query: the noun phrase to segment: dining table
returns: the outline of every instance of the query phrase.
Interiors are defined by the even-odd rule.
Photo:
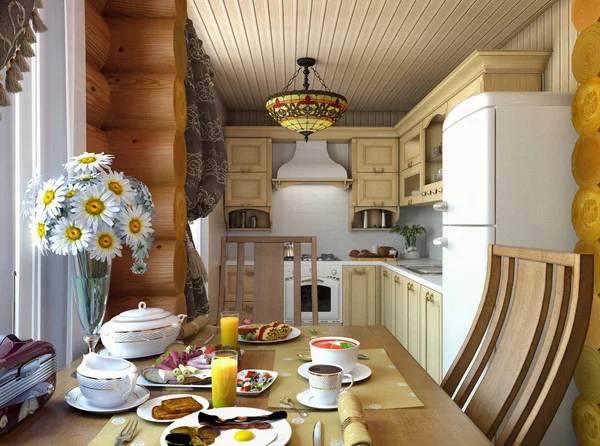
[[[325,332],[332,336],[348,337],[360,341],[360,349],[384,349],[399,372],[422,403],[422,407],[387,409],[364,409],[364,415],[374,445],[491,445],[490,441],[388,330],[382,326],[347,326],[322,325],[314,327],[317,334]],[[71,407],[64,400],[65,393],[77,385],[76,370],[81,361],[80,357],[67,367],[58,371],[55,393],[48,403],[22,422],[16,428],[0,439],[0,445],[88,445],[98,434],[111,418],[111,414],[91,414]],[[243,368],[273,370],[275,359],[275,350],[268,345],[260,349],[247,348],[243,356]],[[238,397],[236,405],[264,409],[268,409],[269,389],[259,396],[246,398]],[[215,326],[207,326],[192,340],[186,342],[191,345],[202,345],[214,330]],[[295,446],[312,445],[312,435],[305,438],[293,438],[288,445]],[[156,357],[130,360],[138,367],[138,371],[154,362]],[[174,389],[154,387],[150,389],[151,398],[171,393]],[[191,389],[186,393],[194,393],[211,400],[211,389]],[[310,411],[306,422],[318,422],[321,411]],[[362,385],[368,385],[369,381],[379,379],[374,372]],[[220,343],[218,336],[209,343],[213,345]],[[285,348],[283,343],[277,348]],[[159,445],[159,437],[154,444]],[[146,442],[144,446],[153,446]]]

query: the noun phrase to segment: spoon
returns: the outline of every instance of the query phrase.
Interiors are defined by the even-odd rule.
[[[298,412],[301,417],[308,417],[308,413],[305,412],[296,407],[292,399],[288,397],[280,397],[280,402],[286,405],[290,406]]]
[[[306,362],[311,362],[312,360],[312,358],[310,354],[306,353],[298,353],[297,356],[302,360]],[[358,359],[364,360],[368,360],[370,358],[366,355],[361,353],[358,354]]]

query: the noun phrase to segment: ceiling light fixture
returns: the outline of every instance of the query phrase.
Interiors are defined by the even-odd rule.
[[[282,126],[303,135],[306,142],[308,137],[315,132],[326,129],[339,120],[345,113],[347,106],[347,101],[345,97],[339,94],[331,92],[324,82],[319,74],[313,67],[317,59],[305,57],[297,60],[298,68],[281,93],[272,94],[267,100],[266,108],[272,118]],[[303,68],[304,78],[303,90],[288,91],[288,89]],[[315,76],[321,83],[325,90],[309,90],[310,85],[308,81],[310,70],[314,72]]]

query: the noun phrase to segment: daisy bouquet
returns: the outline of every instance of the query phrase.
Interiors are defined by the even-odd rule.
[[[110,168],[113,156],[102,153],[86,153],[72,158],[64,165],[65,175],[43,182],[37,177],[30,181],[26,190],[22,208],[23,215],[30,220],[29,226],[33,240],[43,255],[49,251],[59,255],[72,255],[77,257],[77,262],[88,262],[79,266],[89,268],[90,264],[105,263],[109,265],[116,256],[122,256],[123,246],[131,248],[133,261],[132,272],[143,275],[147,267],[144,259],[148,256],[153,240],[152,219],[155,213],[151,195],[146,185]]]

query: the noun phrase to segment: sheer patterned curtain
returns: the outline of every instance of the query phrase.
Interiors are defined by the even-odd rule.
[[[188,222],[208,216],[222,198],[227,180],[228,165],[222,127],[218,116],[213,83],[211,79],[212,72],[209,58],[204,51],[202,42],[198,39],[191,20],[188,19],[185,30],[188,58],[186,84],[187,104],[187,124],[185,135],[187,150],[187,174],[185,187],[188,210]],[[186,244],[188,259],[187,279],[185,292],[188,316],[193,318],[210,312],[206,288],[207,273],[193,243],[191,231],[188,224],[186,235]]]

